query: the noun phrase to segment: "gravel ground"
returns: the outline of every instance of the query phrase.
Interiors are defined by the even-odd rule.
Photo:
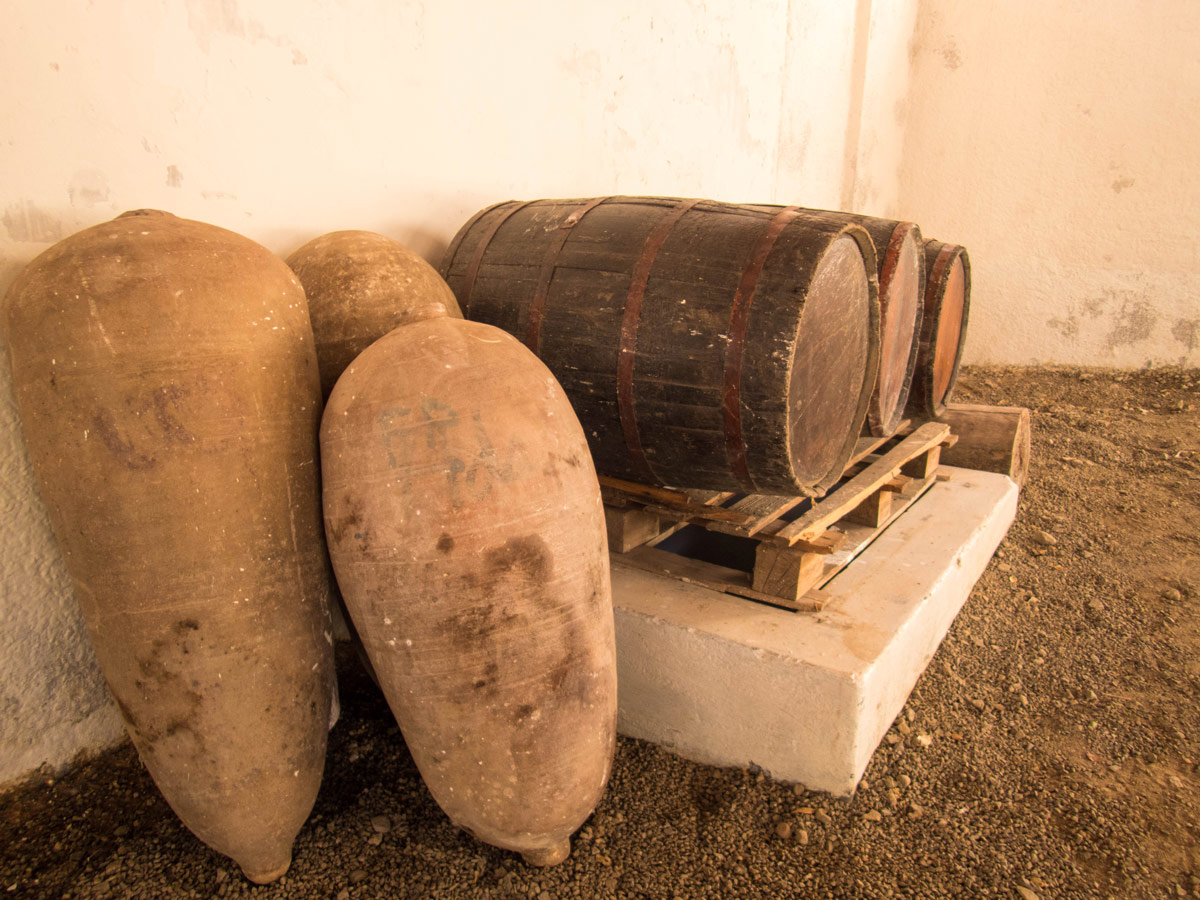
[[[0,798],[0,891],[28,897],[198,897],[247,895],[306,898],[810,897],[823,898],[891,897],[1116,898],[1200,897],[1200,704],[1200,412],[1200,372],[1168,370],[1116,375],[1098,370],[973,369],[963,375],[958,400],[1031,406],[1034,411],[1033,462],[1018,519],[873,761],[856,796],[844,801],[773,781],[754,771],[701,767],[637,740],[620,740],[614,775],[598,810],[576,837],[571,859],[554,869],[536,870],[453,829],[429,798],[380,696],[346,652],[339,661],[345,712],[331,739],[325,783],[312,816],[297,840],[293,869],[278,884],[258,888],[244,881],[235,865],[199,844],[172,816],[128,744],[55,777],[48,773]]]

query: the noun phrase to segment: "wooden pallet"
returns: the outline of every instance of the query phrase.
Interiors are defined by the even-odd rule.
[[[860,440],[841,481],[820,498],[686,491],[648,486],[604,477],[600,478],[613,562],[672,576],[732,594],[796,610],[821,610],[832,597],[824,587],[937,480],[941,448],[952,446],[956,439],[947,424],[930,422],[890,439],[866,438]],[[749,572],[666,551],[657,546],[688,525],[756,542],[753,570]]]

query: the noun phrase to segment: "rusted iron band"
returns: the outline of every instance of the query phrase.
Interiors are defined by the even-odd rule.
[[[443,255],[438,271],[443,279],[448,279],[449,273],[455,257],[461,244],[476,222],[488,213],[497,208],[518,201],[509,200],[493,204],[478,211],[460,228]]]
[[[632,460],[646,481],[656,481],[644,452],[634,406],[633,378],[642,303],[649,276],[656,257],[672,229],[682,216],[699,201],[694,199],[680,201],[655,227],[646,240],[641,254],[634,268],[623,316],[617,372],[617,393],[619,414],[626,445]]]
[[[543,260],[534,296],[531,303],[525,339],[526,346],[536,354],[540,352],[540,332],[547,295],[558,257],[572,228],[591,210],[605,201],[609,197],[601,197],[589,201],[576,209],[562,222],[551,240]]]
[[[487,230],[476,247],[470,263],[463,287],[462,296],[458,298],[465,318],[469,318],[469,308],[476,279],[484,253],[501,226],[515,213],[529,205],[532,201],[521,203],[514,201],[507,201],[518,204],[495,218],[497,219]]]
[[[800,213],[800,208],[792,206],[783,209],[772,219],[754,247],[735,294],[731,312],[724,370],[723,411],[726,452],[733,473],[743,487],[752,492],[757,490],[749,473],[742,427],[741,388],[745,339],[750,308],[763,267],[780,234]]]

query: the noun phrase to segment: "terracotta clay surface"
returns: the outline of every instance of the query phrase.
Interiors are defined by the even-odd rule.
[[[294,838],[312,807],[321,777],[335,691],[327,604],[328,576],[320,522],[315,452],[321,398],[304,294],[285,264],[264,248],[229,231],[155,211],[135,211],[67,238],[35,259],[13,285],[3,307],[15,391],[29,454],[102,669],[144,764],[179,817],[204,842],[235,859],[253,881],[270,882],[287,870]]]
[[[599,490],[583,433],[562,391],[548,370],[519,342],[493,327],[439,316],[402,326],[368,348],[345,372],[331,395],[321,431],[325,523],[338,582],[410,750],[431,792],[451,820],[481,840],[522,853],[532,864],[556,864],[569,854],[569,836],[591,813],[609,777],[615,743],[616,681],[613,624],[604,520]]]
[[[351,230],[328,233],[307,243],[286,259],[302,284],[308,300],[320,371],[323,397],[327,397],[337,379],[354,358],[376,340],[396,328],[413,305],[439,301],[453,317],[462,318],[453,293],[431,265],[400,243],[374,232]]]
[[[440,267],[468,318],[501,327],[533,349],[561,382],[585,430],[599,472],[632,481],[696,488],[785,494],[820,493],[839,475],[861,430],[879,366],[879,306],[875,248],[867,232],[843,215],[786,207],[726,204],[703,200],[645,197],[606,197],[571,200],[509,201],[481,211],[459,230]]]
[[[920,334],[918,355],[907,414],[915,418],[936,418],[941,415],[952,396],[956,384],[966,337],[970,299],[971,275],[969,255],[964,247],[928,239],[924,244],[927,277],[925,295],[925,312]]]

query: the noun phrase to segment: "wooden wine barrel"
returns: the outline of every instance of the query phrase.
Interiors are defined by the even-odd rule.
[[[918,335],[922,322],[925,286],[925,260],[921,233],[917,224],[848,214],[847,220],[863,226],[872,237],[877,250],[881,322],[881,342],[879,375],[868,406],[866,430],[877,436],[892,436],[904,420],[919,348]]]
[[[908,406],[907,414],[915,418],[935,418],[941,415],[952,395],[957,380],[967,328],[971,282],[969,255],[964,247],[928,239],[924,245],[926,270],[925,309],[920,332],[918,355]]]
[[[789,207],[734,205],[701,200],[642,197],[609,197],[578,200],[509,201],[483,210],[462,226],[440,268],[468,318],[498,326],[524,341],[558,377],[582,423],[599,473],[636,481],[697,488],[783,494],[820,493],[839,476],[860,431],[879,365],[879,306],[874,245],[864,228],[827,215]]]

